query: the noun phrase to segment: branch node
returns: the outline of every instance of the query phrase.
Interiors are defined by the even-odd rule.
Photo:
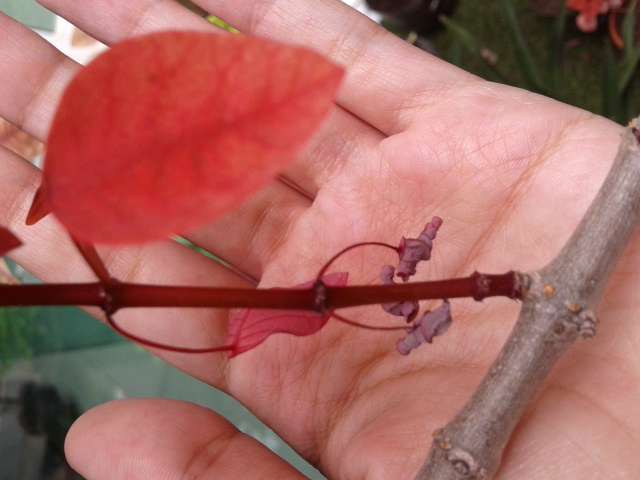
[[[315,295],[314,300],[314,309],[317,313],[324,314],[326,310],[327,300],[327,290],[326,286],[322,280],[319,277],[318,280],[314,283],[313,287]]]
[[[543,293],[548,297],[553,297],[555,294],[555,288],[550,284],[545,284],[543,287]]]
[[[433,432],[432,437],[434,440],[433,444],[439,449],[446,452],[445,457],[447,461],[455,473],[457,479],[469,479],[480,480],[487,477],[487,470],[481,467],[480,463],[477,457],[468,450],[454,444],[450,437],[444,435],[443,429],[438,429]]]
[[[485,475],[484,469],[481,469],[477,460],[470,452],[459,447],[453,447],[449,449],[447,456],[447,460],[451,465],[454,471],[462,478],[475,478],[480,479],[484,477]]]
[[[112,287],[119,284],[118,280],[112,279],[115,283],[107,283],[99,282],[99,296],[101,304],[99,305],[102,311],[108,316],[112,315],[119,309],[114,303],[114,298],[111,292]]]
[[[481,301],[485,298],[490,294],[490,280],[484,275],[476,271],[470,276],[476,281],[477,291],[473,298],[476,301]]]
[[[598,320],[594,312],[590,309],[585,308],[576,302],[572,301],[568,301],[564,303],[570,311],[574,314],[572,320],[574,324],[578,327],[578,332],[582,338],[592,338],[595,336],[597,328]]]
[[[437,429],[432,433],[432,437],[439,448],[445,451],[451,450],[452,446],[451,441],[449,437],[442,437],[443,431],[442,429]]]
[[[565,304],[570,311],[574,313],[576,313],[580,312],[581,308],[579,304],[575,302],[571,301],[566,301]]]

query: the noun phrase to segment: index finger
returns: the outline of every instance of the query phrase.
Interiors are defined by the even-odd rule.
[[[251,0],[194,0],[199,6],[243,32],[310,48],[324,55],[346,69],[347,75],[338,99],[339,105],[386,135],[390,135],[405,130],[415,116],[415,110],[443,101],[446,92],[455,85],[473,82],[475,77],[409,44],[383,29],[376,23],[339,0],[322,0],[311,2],[301,2],[294,0],[268,0],[256,2]],[[99,0],[87,0],[80,11],[75,3],[56,0],[39,0],[44,6],[55,10],[58,14],[83,24],[83,15],[102,19],[100,31],[88,31],[107,44],[138,33],[139,29],[169,29],[189,20],[190,28],[206,28],[206,22],[199,23],[193,20],[193,15],[172,1],[144,0],[122,3],[116,10],[106,2]],[[430,82],[425,82],[424,71],[430,71]]]
[[[257,2],[249,0],[237,0],[233,2],[217,0],[195,0],[198,4],[242,31],[289,43],[296,43],[311,47],[346,68],[347,74],[339,99],[340,105],[387,135],[391,135],[407,128],[415,114],[415,109],[441,102],[445,92],[455,85],[472,81],[475,77],[411,45],[383,29],[377,24],[359,12],[338,0],[323,0],[311,2],[301,2],[294,0],[274,0]],[[425,83],[424,72],[430,71],[429,81]]]

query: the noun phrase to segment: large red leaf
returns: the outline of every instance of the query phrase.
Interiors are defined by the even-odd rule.
[[[243,309],[234,315],[230,320],[225,345],[233,347],[227,354],[229,358],[249,350],[259,345],[270,335],[274,333],[287,333],[299,336],[310,335],[320,330],[327,322],[331,315],[331,311],[321,314],[311,311],[253,309]],[[323,276],[322,280],[326,285],[337,286],[343,286],[347,284],[348,272],[338,272]],[[290,288],[297,289],[310,288],[316,280],[297,285]]]
[[[4,255],[15,248],[21,245],[22,243],[12,232],[5,228],[0,226],[0,257]]]
[[[342,69],[309,50],[242,35],[174,31],[157,33],[124,41],[97,58],[73,79],[63,96],[49,135],[43,182],[44,211],[51,210],[74,236],[83,242],[124,243],[148,241],[191,230],[228,211],[271,180],[291,162],[328,113],[343,74]]]

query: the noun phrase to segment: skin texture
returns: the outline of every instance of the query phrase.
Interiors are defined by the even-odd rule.
[[[434,214],[444,218],[430,262],[415,279],[439,278],[470,274],[474,270],[493,272],[539,269],[559,251],[595,194],[615,154],[620,128],[607,120],[527,92],[482,81],[402,42],[337,1],[252,0],[199,0],[198,4],[242,31],[312,47],[347,68],[347,76],[331,118],[285,175],[307,194],[276,181],[230,215],[185,236],[232,263],[247,276],[238,275],[172,242],[101,251],[113,275],[124,280],[166,284],[251,286],[256,279],[262,287],[290,285],[310,280],[329,257],[351,243],[369,240],[397,243],[401,235],[415,236]],[[230,360],[219,354],[194,356],[155,352],[186,372],[236,397],[330,478],[367,479],[412,478],[424,460],[433,430],[449,420],[476,386],[506,338],[517,313],[517,303],[503,299],[480,302],[452,301],[454,322],[447,334],[403,357],[397,353],[395,333],[364,331],[332,321],[319,333],[305,338],[273,336],[258,348]],[[578,343],[559,363],[516,431],[497,479],[539,479],[543,478],[630,479],[640,476],[640,387],[639,324],[640,238],[637,234],[613,276],[598,312],[601,323],[596,339]],[[179,401],[140,399],[108,403],[85,414],[73,427],[65,444],[70,463],[89,480],[167,478],[300,478],[300,474],[211,411]],[[20,25],[1,15],[0,24],[0,116],[44,140],[60,93],[78,67]],[[54,219],[48,218],[31,228],[22,224],[39,179],[35,169],[4,149],[0,153],[0,222],[17,233],[26,245],[11,256],[46,281],[78,281],[93,278]],[[40,2],[106,43],[162,28],[214,28],[168,0],[84,1],[47,0]],[[120,322],[148,322],[147,329],[164,329],[175,338],[210,336],[212,342],[222,343],[229,312],[124,311]],[[350,279],[366,281],[376,278],[383,263],[370,251],[362,251],[349,259]],[[366,323],[372,319],[355,311],[349,318]]]

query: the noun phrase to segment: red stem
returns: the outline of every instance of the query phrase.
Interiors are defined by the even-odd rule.
[[[165,286],[123,283],[104,284],[100,282],[76,284],[0,285],[0,307],[17,306],[56,306],[69,305],[98,306],[112,313],[121,308],[144,307],[198,307],[221,308],[255,308],[301,310],[333,310],[347,307],[383,303],[430,299],[470,297],[479,300],[491,296],[506,296],[510,298],[521,298],[524,277],[516,272],[494,275],[480,274],[476,272],[468,277],[446,280],[389,285],[351,286],[336,287],[319,284],[308,289],[252,289],[204,287]]]

